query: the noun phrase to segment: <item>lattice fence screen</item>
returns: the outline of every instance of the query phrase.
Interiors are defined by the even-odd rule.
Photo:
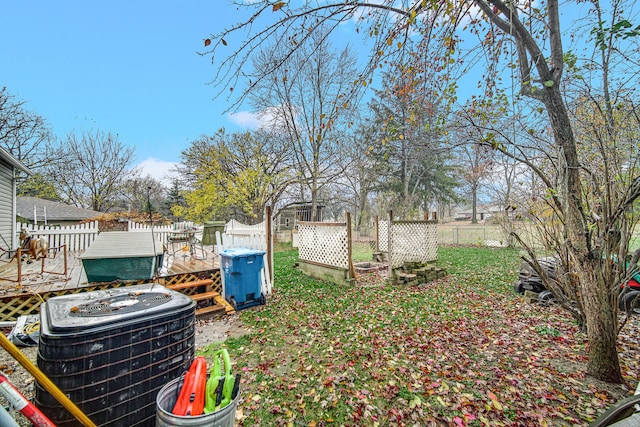
[[[320,223],[298,222],[298,240],[299,259],[305,261],[326,265],[348,269],[349,265],[348,240],[347,223]]]
[[[41,303],[52,297],[78,293],[117,288],[146,283],[152,280],[141,280],[136,281],[102,283],[81,287],[62,290],[28,294],[25,289],[25,294],[10,296],[4,296],[0,298],[0,321],[15,321],[21,315],[35,314],[39,313]],[[211,286],[211,290],[222,293],[222,286],[220,270],[218,269],[207,272],[189,273],[184,273],[163,277],[157,280],[158,283],[166,286],[173,284],[187,283],[192,281],[210,278],[214,282]],[[182,292],[188,295],[190,292]]]
[[[389,226],[388,221],[382,220],[378,222],[378,247],[380,252],[388,252],[388,244]]]
[[[437,223],[428,221],[392,221],[389,230],[391,236],[389,252],[389,260],[391,268],[396,268],[402,266],[405,261],[417,261],[425,263],[437,260]]]

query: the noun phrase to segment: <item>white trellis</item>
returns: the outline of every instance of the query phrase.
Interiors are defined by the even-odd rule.
[[[347,223],[319,223],[299,222],[298,225],[299,260],[312,262],[318,264],[348,269],[350,260]]]
[[[388,243],[389,229],[389,225],[388,221],[382,220],[377,221],[377,251],[382,252],[388,252]]]
[[[433,262],[437,260],[437,223],[434,221],[390,221],[389,236],[388,236],[390,275],[393,268],[401,267],[405,261],[417,261],[423,263]]]
[[[352,283],[355,276],[352,260],[351,237],[350,227],[351,223],[349,213],[347,213],[345,223],[298,222],[298,247],[300,268],[307,274],[314,277],[339,283]]]
[[[403,221],[393,219],[390,211],[388,220],[379,220],[376,216],[376,247],[378,251],[386,253],[389,264],[389,274],[392,278],[394,268],[402,267],[406,261],[426,263],[437,261],[438,238],[437,223],[435,217],[431,220]]]

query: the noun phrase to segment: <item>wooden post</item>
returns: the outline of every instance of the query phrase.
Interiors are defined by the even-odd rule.
[[[437,213],[438,212],[434,211],[432,213],[432,219],[433,221],[437,221]]]
[[[67,254],[67,244],[63,245],[64,263],[64,272],[65,278],[68,274],[67,255]]]
[[[379,243],[379,217],[377,214],[375,217],[375,250],[376,252],[380,252]]]
[[[271,206],[265,206],[265,226],[266,242],[267,258],[267,262],[269,266],[269,274],[271,283],[273,284],[274,275],[273,270],[273,250],[272,227],[272,217]]]
[[[16,251],[17,267],[17,283],[21,285],[22,275],[22,250],[19,246]]]
[[[347,238],[347,249],[348,265],[350,278],[355,279],[355,269],[353,264],[352,255],[352,238],[351,223],[351,219],[350,212],[346,212],[346,216]]]

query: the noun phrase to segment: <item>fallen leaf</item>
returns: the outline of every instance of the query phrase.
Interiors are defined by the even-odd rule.
[[[487,394],[491,401],[495,409],[501,411],[503,410],[503,407],[499,402],[496,395],[492,392],[490,390]]]

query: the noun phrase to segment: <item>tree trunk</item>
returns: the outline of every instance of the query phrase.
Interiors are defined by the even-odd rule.
[[[477,182],[472,185],[472,215],[471,222],[472,224],[476,224],[478,223],[477,218]]]
[[[578,277],[582,302],[585,312],[588,341],[588,365],[587,370],[588,374],[600,380],[615,383],[623,383],[617,349],[617,320],[614,313],[610,306],[610,285],[599,280],[594,269],[600,267],[598,261],[582,262],[582,271],[578,273]]]
[[[569,117],[559,90],[555,85],[545,89],[544,101],[551,123],[555,141],[560,150],[559,161],[560,195],[564,217],[564,226],[566,250],[574,260],[571,264],[577,271],[571,271],[566,274],[576,274],[571,279],[579,289],[578,295],[585,313],[589,354],[587,370],[588,374],[600,380],[621,384],[622,379],[616,345],[617,339],[617,331],[612,302],[609,297],[610,285],[597,277],[596,270],[600,265],[600,260],[594,258],[587,241],[586,226],[581,212],[582,206],[580,175],[580,167],[575,140]]]

